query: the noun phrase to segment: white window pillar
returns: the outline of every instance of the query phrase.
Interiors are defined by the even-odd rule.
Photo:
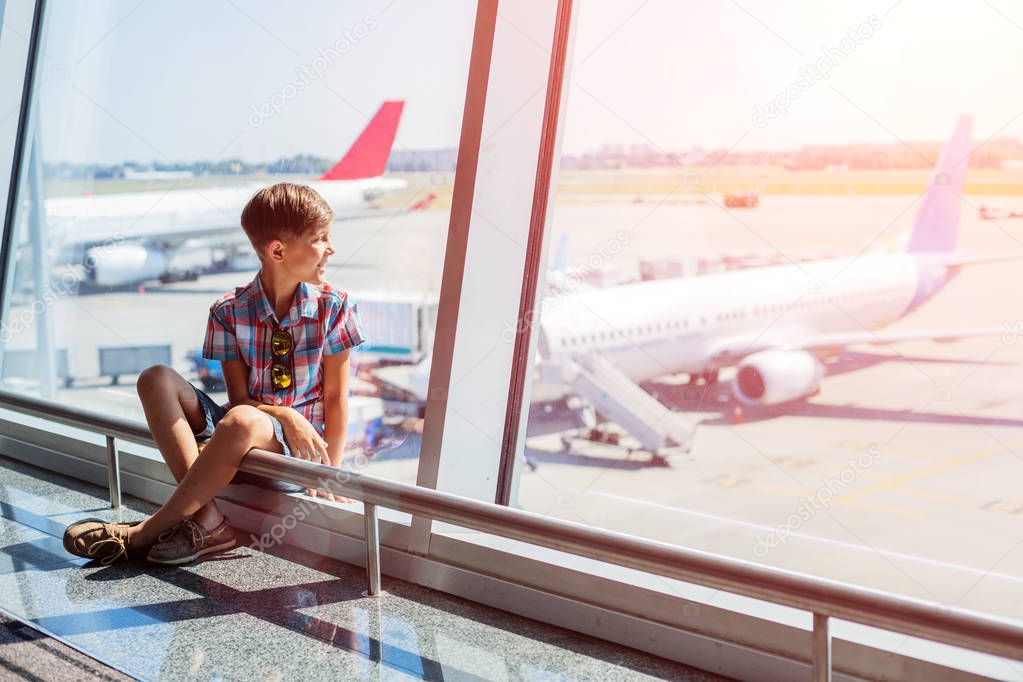
[[[419,485],[493,502],[499,473],[503,442],[515,443],[514,449],[521,453],[524,422],[515,415],[527,403],[532,371],[526,372],[525,393],[518,391],[515,410],[509,412],[509,390],[519,333],[531,299],[523,297],[523,276],[528,264],[534,273],[545,259],[539,253],[557,155],[556,123],[563,98],[559,98],[567,32],[571,24],[571,1],[538,0],[505,2],[481,0],[478,11],[448,238],[418,480]],[[416,519],[413,549],[425,553],[429,524]],[[519,355],[524,359],[536,341],[527,334],[519,339]]]

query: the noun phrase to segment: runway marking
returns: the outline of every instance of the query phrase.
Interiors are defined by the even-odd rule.
[[[834,545],[862,552],[887,556],[976,575],[982,578],[992,577],[1016,583],[1023,584],[1023,576],[1017,576],[985,570],[890,550],[871,547],[823,537],[810,535],[794,531],[787,535],[811,541]],[[756,529],[771,533],[776,531],[777,527],[734,519],[714,514],[684,509],[609,493],[590,492],[586,495],[599,496],[651,507],[680,514],[694,516]]]
[[[863,476],[881,478],[887,480],[893,480],[899,477],[895,474],[882,472],[876,472],[869,470],[864,470],[859,475]]]
[[[899,507],[861,501],[859,500],[847,500],[840,497],[835,501],[846,506],[854,506],[862,508],[914,518],[920,518],[925,517],[923,513],[915,510]]]
[[[928,499],[951,502],[962,503],[970,503],[969,498],[964,496],[930,491],[903,487],[900,492]]]
[[[892,455],[905,457],[915,459],[920,459],[930,461],[940,460],[943,456],[940,454],[915,452],[909,451],[903,451],[899,452],[893,452]]]
[[[950,470],[965,464],[985,458],[993,454],[1005,453],[1007,449],[1000,444],[991,448],[953,459],[943,463],[906,475],[895,477],[888,483],[863,490],[851,492],[842,497],[846,499],[864,497],[875,493],[898,488],[908,482],[923,478]],[[1023,439],[1007,444],[1008,448],[1023,444]]]

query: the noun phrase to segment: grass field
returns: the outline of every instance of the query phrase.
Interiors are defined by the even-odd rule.
[[[707,172],[706,168],[693,167],[684,172],[668,169],[633,169],[590,171],[563,171],[558,178],[557,202],[585,204],[656,202],[668,197],[668,201],[682,203],[715,200],[723,193],[758,191],[762,194],[811,195],[916,195],[923,191],[930,179],[931,170],[859,171],[793,171],[778,167],[718,167]],[[438,195],[432,207],[436,209],[449,209],[453,182],[450,174],[416,174],[402,176],[409,180],[409,190],[389,197],[380,203],[386,206],[401,206],[417,194],[423,196],[431,192]],[[1004,196],[1023,195],[1023,173],[998,170],[972,170],[967,177],[965,195]]]

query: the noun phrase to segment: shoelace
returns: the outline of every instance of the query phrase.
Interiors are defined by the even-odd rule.
[[[157,541],[159,543],[166,542],[179,530],[181,523],[175,525],[171,528],[158,536]]]
[[[189,517],[182,522],[183,526],[189,530],[191,534],[191,540],[193,547],[199,548],[203,543],[203,538],[204,532],[208,532],[195,521]]]
[[[108,543],[112,543],[117,546],[117,550],[112,554],[101,559],[101,565],[109,565],[123,556],[124,558],[128,557],[126,538],[117,533],[114,526],[110,524],[104,524],[108,537],[94,543],[90,546],[86,552],[90,556],[95,556],[97,549],[102,546]]]

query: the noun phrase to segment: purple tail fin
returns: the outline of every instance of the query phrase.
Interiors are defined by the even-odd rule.
[[[961,116],[952,137],[946,145],[936,166],[915,221],[907,249],[908,253],[942,253],[955,251],[962,198],[971,149],[971,138],[972,116]]]

